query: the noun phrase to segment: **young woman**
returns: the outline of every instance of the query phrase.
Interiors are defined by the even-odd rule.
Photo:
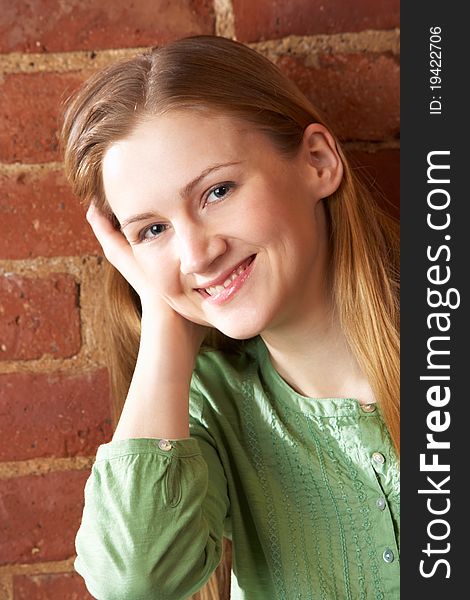
[[[100,600],[185,599],[205,585],[221,560],[224,537],[233,541],[233,571],[245,599],[395,599],[399,597],[398,537],[399,521],[399,414],[398,245],[396,227],[356,180],[334,136],[309,101],[269,61],[244,45],[219,37],[202,36],[182,40],[106,69],[87,82],[68,104],[63,131],[66,170],[77,195],[89,206],[87,217],[110,265],[106,285],[112,375],[116,398],[123,404],[112,441],[101,446],[85,490],[85,509],[76,541],[76,569],[84,578],[91,594]]]

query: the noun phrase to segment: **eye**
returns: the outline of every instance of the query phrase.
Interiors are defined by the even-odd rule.
[[[206,197],[206,202],[213,203],[223,199],[232,191],[235,186],[236,185],[230,182],[220,184],[210,190]]]
[[[154,239],[159,236],[167,229],[167,225],[158,223],[149,226],[143,229],[139,234],[139,240],[141,241]]]

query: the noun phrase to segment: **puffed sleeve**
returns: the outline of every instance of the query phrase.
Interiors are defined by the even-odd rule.
[[[222,553],[224,523],[229,510],[226,477],[216,449],[209,433],[195,420],[191,418],[191,438],[159,444],[159,439],[133,439],[112,441],[99,447],[91,474],[85,486],[85,502],[81,524],[76,537],[76,552],[75,569],[84,579],[89,592],[98,600],[184,600],[204,585],[220,561]]]

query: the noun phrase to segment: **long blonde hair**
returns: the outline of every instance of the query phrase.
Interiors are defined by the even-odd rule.
[[[136,125],[152,115],[160,115],[175,109],[196,109],[206,107],[240,118],[268,136],[283,156],[295,156],[305,129],[312,121],[328,125],[308,99],[269,60],[243,44],[217,36],[197,36],[179,40],[166,46],[110,66],[89,79],[67,104],[61,138],[67,175],[77,196],[87,205],[92,200],[114,220],[103,190],[101,167],[104,154],[112,143],[129,135]],[[337,142],[344,167],[344,177],[337,191],[325,201],[329,230],[331,281],[334,305],[351,349],[366,375],[379,404],[395,447],[399,453],[399,247],[397,222],[378,207],[368,188],[358,180]],[[117,271],[108,263],[106,270],[106,303],[104,307],[109,333],[109,365],[116,404],[115,421],[119,416],[135,366],[140,334],[140,303],[137,295]],[[218,598],[217,580],[214,576],[200,594],[200,598]],[[208,343],[223,345],[230,343],[215,331]]]

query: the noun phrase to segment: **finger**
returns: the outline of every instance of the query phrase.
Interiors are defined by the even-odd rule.
[[[97,207],[91,204],[87,212],[86,217],[95,235],[103,250],[104,254],[108,260],[126,279],[137,291],[138,270],[132,250],[130,245],[121,231],[115,229],[109,218],[104,215]]]
[[[125,247],[129,245],[122,233],[114,228],[109,218],[106,216],[97,208],[92,203],[87,212],[86,217],[105,254],[108,259],[112,258],[113,254],[113,250],[118,249],[118,251],[121,249],[125,251]]]

